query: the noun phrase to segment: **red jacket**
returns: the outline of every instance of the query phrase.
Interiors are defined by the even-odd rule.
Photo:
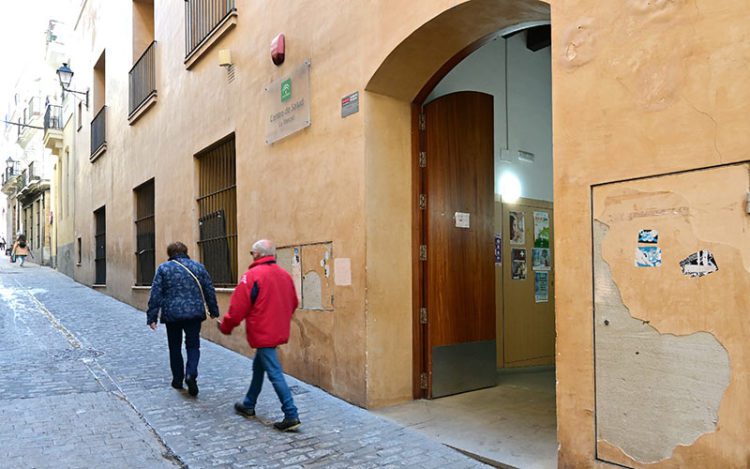
[[[276,264],[274,257],[267,256],[253,262],[238,284],[231,297],[229,310],[222,320],[219,326],[222,333],[228,334],[245,319],[247,339],[251,348],[268,348],[287,343],[289,338],[291,318],[298,305],[298,299],[292,278],[287,272]]]

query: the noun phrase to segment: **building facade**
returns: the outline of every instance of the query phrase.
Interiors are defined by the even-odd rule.
[[[72,89],[91,91],[88,106],[76,101],[61,138],[60,209],[70,215],[57,249],[73,260],[64,269],[77,280],[143,309],[155,266],[166,259],[166,244],[181,239],[212,273],[224,310],[234,285],[250,261],[249,249],[256,238],[272,238],[280,245],[278,260],[293,275],[302,301],[282,356],[288,372],[358,405],[372,407],[493,385],[495,369],[555,365],[560,467],[596,467],[614,463],[629,467],[742,466],[746,464],[750,398],[745,343],[750,325],[739,289],[747,280],[746,156],[748,71],[740,59],[750,45],[742,20],[749,12],[747,3],[733,0],[714,5],[656,1],[606,5],[592,0],[547,2],[527,0],[446,0],[404,4],[395,0],[315,2],[154,1],[112,2],[84,0],[73,22]],[[248,354],[242,331],[226,339],[207,327],[203,336]],[[502,177],[510,167],[521,182]]]
[[[42,60],[31,60],[18,78],[16,87],[5,120],[15,124],[5,126],[5,141],[10,143],[2,183],[2,191],[7,196],[6,221],[7,240],[10,244],[19,233],[25,234],[38,264],[55,267],[54,206],[51,190],[51,181],[55,167],[55,161],[47,145],[47,130],[61,127],[61,108],[59,104],[59,88],[54,71],[54,64],[59,61],[64,46],[61,38],[62,26],[57,20],[50,20],[43,36],[38,39],[44,43],[45,55]]]

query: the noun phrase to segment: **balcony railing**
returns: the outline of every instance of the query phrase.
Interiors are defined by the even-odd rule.
[[[61,130],[63,127],[63,110],[62,106],[58,105],[48,105],[44,117],[44,127],[45,131],[52,130]]]
[[[236,0],[185,0],[185,43],[186,57],[189,57],[218,26],[220,26],[224,19],[236,10]]]
[[[155,52],[156,41],[154,41],[148,47],[129,72],[129,118],[140,108],[140,106],[152,96],[156,94]]]
[[[103,106],[91,122],[91,156],[92,158],[100,152],[106,145],[106,114],[107,106]]]

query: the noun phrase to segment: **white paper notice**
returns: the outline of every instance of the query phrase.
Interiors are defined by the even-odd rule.
[[[336,285],[341,286],[348,286],[352,284],[351,275],[351,258],[335,258],[334,261],[334,280]]]
[[[455,217],[455,226],[459,228],[470,228],[470,214],[461,212],[455,212],[454,219]]]

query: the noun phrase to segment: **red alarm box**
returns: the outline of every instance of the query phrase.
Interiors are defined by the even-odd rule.
[[[274,64],[278,66],[284,63],[285,55],[285,38],[284,34],[279,34],[272,40],[271,45],[271,57]]]

